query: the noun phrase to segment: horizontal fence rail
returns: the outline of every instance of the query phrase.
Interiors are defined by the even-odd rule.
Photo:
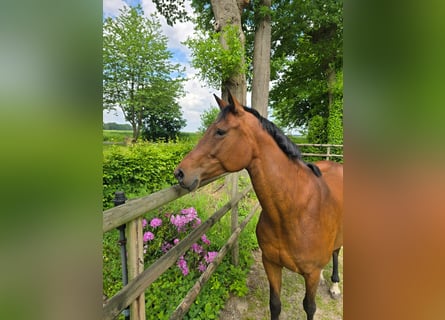
[[[296,144],[300,147],[311,147],[326,148],[326,153],[310,153],[302,152],[302,156],[310,156],[326,158],[326,160],[330,160],[331,157],[343,158],[343,154],[332,154],[331,152],[331,148],[339,148],[343,149],[343,145],[335,144],[314,144],[303,143],[299,144]]]
[[[164,189],[144,197],[131,200],[124,204],[107,210],[103,212],[103,232],[106,232],[137,218],[142,215],[150,211],[190,193],[188,190],[183,188],[178,185],[175,185],[170,188]],[[200,188],[226,175],[222,175],[215,178],[207,180],[201,183],[199,188]]]

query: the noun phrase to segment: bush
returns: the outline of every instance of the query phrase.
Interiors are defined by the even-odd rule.
[[[326,143],[327,141],[326,122],[324,118],[318,115],[316,116],[315,116],[309,121],[308,132],[307,138],[309,143],[318,144]]]
[[[157,191],[177,183],[174,177],[173,172],[176,167],[185,155],[193,148],[193,144],[189,142],[182,143],[138,143],[127,147],[113,146],[104,151],[103,166],[103,208],[106,209],[113,206],[112,201],[117,190],[123,190],[126,194],[127,198],[132,198]]]

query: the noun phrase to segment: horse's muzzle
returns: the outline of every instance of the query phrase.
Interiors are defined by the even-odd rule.
[[[184,172],[181,168],[177,168],[174,172],[174,175],[175,177],[178,181],[181,187],[188,189],[190,192],[195,190],[198,186],[199,182],[200,181],[196,178],[195,177],[191,183],[187,181],[186,181]]]
[[[174,175],[176,179],[177,179],[180,184],[182,184],[184,177],[184,171],[183,173],[182,169],[178,168],[174,171]]]

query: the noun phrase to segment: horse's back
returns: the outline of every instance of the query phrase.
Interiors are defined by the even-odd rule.
[[[323,178],[331,190],[335,195],[336,198],[342,202],[343,194],[343,165],[332,161],[322,160],[324,161],[319,161],[315,163],[318,167],[322,173]]]

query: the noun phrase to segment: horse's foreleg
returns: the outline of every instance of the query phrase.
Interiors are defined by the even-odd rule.
[[[306,293],[305,291],[305,296],[303,302],[303,306],[305,311],[307,315],[307,320],[313,320],[314,315],[316,308],[315,298],[320,279],[320,270],[316,270],[309,274],[304,274]]]
[[[339,281],[340,281],[338,271],[338,257],[340,249],[339,247],[338,249],[334,250],[332,254],[333,262],[333,269],[331,278],[332,284],[332,285],[329,291],[330,291],[331,297],[336,298],[340,296]]]
[[[280,296],[282,276],[282,267],[267,260],[263,257],[263,265],[269,281],[270,291],[270,304],[271,320],[279,320],[279,315],[281,311],[281,305]]]

